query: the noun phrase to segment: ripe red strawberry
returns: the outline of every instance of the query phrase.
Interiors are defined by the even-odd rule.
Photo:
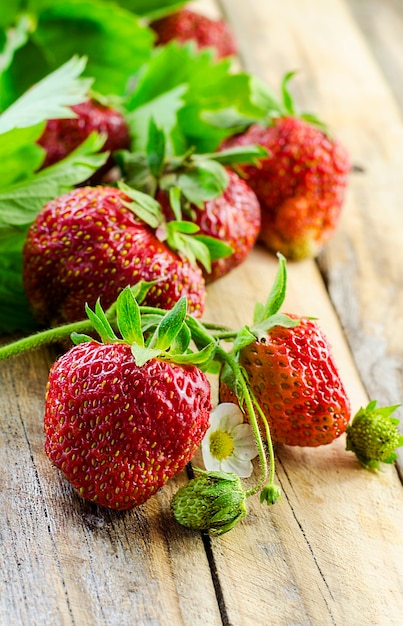
[[[155,236],[155,232],[124,205],[132,200],[120,190],[110,187],[83,187],[66,194],[46,204],[30,228],[23,248],[23,278],[25,290],[33,312],[38,321],[44,325],[83,319],[85,302],[92,306],[100,294],[104,307],[109,307],[115,300],[119,292],[127,285],[133,285],[141,281],[156,281],[147,294],[145,304],[170,309],[182,295],[188,295],[189,311],[197,316],[202,314],[205,300],[205,285],[201,270],[176,254]]]
[[[186,219],[190,219],[198,225],[202,234],[219,239],[230,246],[233,251],[229,256],[212,261],[211,266],[211,271],[204,270],[204,276],[208,283],[225,275],[244,261],[254,246],[260,230],[260,206],[255,194],[247,184],[233,171],[228,169],[228,185],[220,196],[204,202],[202,207],[191,204],[187,211],[183,211]],[[167,195],[163,192],[159,192],[158,198],[161,203],[167,219],[173,219],[173,213],[170,207]]]
[[[332,356],[329,344],[323,333],[314,321],[302,317],[299,324],[291,328],[276,326],[270,329],[266,336],[242,348],[239,357],[240,364],[247,372],[251,388],[261,407],[269,423],[273,442],[301,446],[316,446],[330,443],[344,432],[350,419],[350,403]],[[220,401],[234,401],[235,395],[223,382],[220,387]],[[297,319],[293,314],[288,317]]]
[[[253,143],[267,148],[268,156],[262,160],[259,166],[247,165],[243,167],[248,183],[255,192],[260,202],[262,213],[262,224],[259,238],[269,249],[280,252],[289,258],[298,260],[307,257],[316,256],[333,234],[338,223],[350,168],[348,153],[341,144],[327,135],[320,129],[300,118],[289,116],[285,116],[274,120],[271,126],[264,127],[254,124],[244,133],[229,139],[223,144],[225,148]]]
[[[73,118],[49,120],[41,137],[38,142],[46,151],[46,156],[42,167],[47,167],[63,159],[82,143],[92,132],[96,131],[108,136],[102,150],[112,152],[122,149],[128,149],[130,145],[130,138],[128,126],[123,116],[117,111],[94,100],[88,100],[80,104],[71,107],[78,117]],[[92,177],[92,181],[99,179],[115,164],[111,155],[106,164]]]
[[[237,54],[237,49],[234,36],[226,22],[221,19],[212,19],[206,16],[192,11],[188,9],[182,9],[177,12],[166,16],[155,21],[150,24],[151,28],[156,32],[157,36],[156,45],[162,45],[174,40],[184,43],[191,40],[195,41],[199,49],[210,47],[215,48],[216,58],[221,58],[231,56]]]
[[[157,359],[151,359],[140,367],[135,364],[130,345],[122,343],[102,344],[90,342],[73,347],[55,363],[51,369],[48,382],[44,423],[46,436],[45,450],[50,459],[60,469],[82,497],[107,507],[117,509],[129,509],[144,502],[165,484],[167,480],[182,470],[195,453],[207,429],[211,405],[209,384],[205,375],[193,365],[180,365]]]
[[[293,117],[283,117],[274,121],[272,126],[264,128],[255,124],[245,133],[226,142],[225,147],[255,143],[262,145],[268,150],[268,156],[260,162],[260,166],[243,166],[249,185],[253,188],[260,202],[262,211],[262,225],[259,238],[272,250],[282,252],[286,257],[297,259],[316,255],[333,233],[337,225],[343,201],[349,167],[349,161],[347,153],[339,143],[331,139],[321,130],[301,119]]]

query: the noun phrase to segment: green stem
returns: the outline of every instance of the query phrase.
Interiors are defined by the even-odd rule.
[[[22,338],[16,341],[0,347],[0,360],[4,360],[8,358],[16,356],[24,352],[36,349],[42,346],[60,342],[70,337],[72,332],[82,333],[91,332],[94,328],[89,320],[76,322],[38,332],[38,333]]]
[[[227,362],[233,372],[237,382],[241,385],[243,397],[258,450],[261,473],[259,481],[250,489],[246,493],[246,497],[250,497],[259,491],[265,482],[267,475],[267,460],[261,435],[256,416],[253,400],[248,385],[245,380],[243,373],[236,359],[219,346],[217,347],[216,356],[221,360]]]
[[[0,347],[0,360],[4,360],[18,355],[24,352],[34,350],[46,345],[58,343],[70,338],[72,333],[90,333],[94,331],[93,325],[89,319],[79,321],[70,323],[41,331]],[[116,314],[116,308],[115,303],[104,313],[111,323],[115,320]]]
[[[268,481],[269,485],[273,485],[274,483],[275,463],[274,458],[274,452],[270,429],[267,419],[257,400],[252,392],[250,392],[255,406],[258,411],[265,428],[267,442],[269,454],[269,479]]]

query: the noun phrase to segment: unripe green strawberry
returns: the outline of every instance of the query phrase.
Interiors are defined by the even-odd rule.
[[[178,490],[171,503],[172,509],[176,520],[184,526],[197,530],[209,531],[213,535],[222,535],[230,530],[247,514],[246,499],[246,493],[238,476],[234,474],[216,471],[207,472],[197,471],[201,474]]]
[[[347,435],[346,444],[346,449],[355,453],[362,466],[368,469],[379,469],[381,463],[392,463],[397,459],[396,448],[403,445],[403,438],[400,434],[398,428],[399,420],[390,416],[398,407],[398,405],[377,408],[377,401],[371,401],[366,408],[362,408],[358,411],[353,420],[346,430]]]
[[[47,390],[45,415],[46,453],[82,497],[104,506],[116,509],[129,509],[144,502],[165,484],[167,480],[182,470],[195,453],[207,429],[211,407],[209,383],[205,375],[196,366],[174,364],[157,358],[149,360],[141,366],[136,365],[130,345],[123,343],[106,343],[87,342],[73,347],[54,364],[50,372]]]

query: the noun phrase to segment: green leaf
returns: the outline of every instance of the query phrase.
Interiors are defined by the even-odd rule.
[[[95,330],[98,334],[103,342],[106,343],[118,340],[102,308],[98,299],[95,307],[95,311],[92,311],[88,305],[85,306],[85,311]]]
[[[182,141],[176,139],[178,120],[178,112],[184,104],[183,96],[186,90],[186,85],[181,84],[174,88],[160,94],[155,95],[151,94],[149,101],[141,102],[147,94],[147,85],[142,85],[141,78],[139,78],[137,90],[139,98],[127,103],[126,105],[130,112],[126,114],[126,118],[133,141],[133,150],[145,151],[147,146],[148,136],[147,130],[151,119],[154,119],[159,128],[161,128],[169,142],[169,146],[170,150],[180,151],[184,146]],[[154,79],[159,80],[157,71]],[[165,77],[159,79],[165,83]],[[143,86],[145,94],[140,91]]]
[[[201,164],[188,171],[178,176],[178,184],[183,194],[190,203],[202,208],[205,201],[211,200],[221,195],[228,185],[228,174],[223,166],[213,161],[206,161]]]
[[[234,354],[235,354],[248,345],[253,342],[256,341],[256,337],[250,329],[249,326],[245,326],[239,330],[234,341],[232,350]]]
[[[279,261],[279,265],[273,285],[264,308],[260,305],[255,306],[254,319],[255,324],[260,322],[278,312],[285,300],[287,281],[286,260],[284,256],[279,253],[278,255]]]
[[[290,115],[295,115],[295,111],[293,99],[290,93],[288,88],[288,84],[293,77],[296,73],[295,71],[291,71],[286,73],[282,81],[281,87],[283,103],[286,112]]]
[[[119,181],[118,186],[134,203],[124,202],[125,206],[146,223],[150,226],[155,229],[163,223],[163,216],[161,206],[154,198],[149,195],[134,189],[121,181]]]
[[[24,45],[26,44],[30,33],[34,27],[34,22],[28,15],[22,14],[16,20],[15,24],[11,27],[7,29],[4,35],[4,44],[0,53],[0,73],[1,73],[10,66],[13,60],[15,52]],[[14,15],[10,12],[8,16],[4,16],[4,9],[2,6],[2,10],[0,13],[0,28],[2,28],[2,23],[5,19],[6,25],[10,24],[16,15]]]
[[[197,237],[192,237],[185,235],[181,235],[181,242],[178,248],[182,254],[184,254],[189,261],[194,265],[197,261],[202,264],[209,274],[211,271],[211,258],[208,246],[202,241],[197,239]]]
[[[5,111],[0,116],[0,133],[5,133],[15,128],[24,128],[35,125],[47,119],[63,117],[76,117],[69,107],[86,99],[92,80],[79,78],[86,65],[86,58],[75,56],[63,65],[40,81],[24,94]]]
[[[264,319],[260,322],[258,324],[254,324],[251,330],[259,340],[267,336],[267,332],[272,328],[276,326],[281,326],[285,328],[293,328],[300,324],[300,319],[291,318],[287,315],[283,314],[274,314]]]
[[[162,356],[167,360],[171,360],[178,364],[187,365],[195,365],[200,369],[204,371],[209,367],[210,367],[211,361],[215,353],[216,347],[216,343],[211,343],[196,353],[192,352],[187,354],[179,355],[181,354],[174,354],[171,359],[169,352]]]
[[[70,337],[74,345],[78,345],[82,343],[85,343],[94,341],[94,340],[91,336],[81,333],[73,332]]]
[[[38,326],[33,317],[30,311],[22,283],[22,256],[21,251],[25,238],[25,232],[21,232],[9,231],[7,237],[0,238],[0,332],[5,333],[9,333],[18,330],[23,330],[29,332],[37,330]]]
[[[174,220],[167,223],[167,230],[173,232],[171,233],[177,232],[187,234],[194,234],[200,230],[198,225],[193,222],[189,221],[183,221],[185,220],[178,221]]]
[[[120,332],[124,340],[131,344],[135,343],[142,347],[144,346],[144,340],[141,325],[141,319],[139,306],[130,287],[126,287],[119,295],[117,299],[117,306],[116,310],[117,324]]]
[[[153,117],[156,123],[169,137],[169,148],[177,155],[183,154],[188,148],[194,147],[197,153],[207,153],[216,150],[224,138],[242,129],[254,121],[265,120],[269,111],[280,107],[262,81],[245,73],[235,74],[229,60],[216,61],[209,50],[197,50],[193,44],[181,45],[172,41],[169,45],[158,47],[150,59],[137,74],[135,86],[126,103],[131,130],[135,140],[135,148],[144,150],[149,119]]]
[[[129,187],[139,190],[154,197],[157,189],[157,181],[149,172],[147,156],[145,152],[138,152],[132,153],[126,150],[121,150],[114,153],[114,158],[122,173],[122,177]]]
[[[234,252],[233,248],[222,240],[206,235],[198,234],[193,238],[203,243],[207,246],[210,256],[211,260],[214,261],[231,256]]]
[[[144,300],[148,292],[152,286],[158,283],[158,280],[150,281],[141,280],[130,288],[137,303],[141,304]]]
[[[31,223],[46,202],[59,196],[86,179],[105,162],[107,155],[93,153],[98,151],[105,140],[94,132],[74,151],[63,160],[31,176],[0,191],[0,228],[10,226],[25,226]]]
[[[134,342],[131,346],[131,351],[134,358],[135,362],[138,367],[142,367],[145,363],[154,358],[156,358],[161,355],[162,351],[163,350],[146,347],[142,347]]]
[[[157,127],[153,119],[150,120],[147,148],[147,156],[148,166],[152,175],[157,178],[161,175],[163,167],[165,155],[165,135],[163,131]]]
[[[149,18],[156,19],[177,10],[188,2],[188,0],[119,0],[120,5],[134,12],[135,14]]]
[[[255,164],[259,162],[259,160],[267,156],[267,150],[261,146],[255,145],[248,146],[242,146],[225,149],[220,152],[213,153],[202,155],[198,158],[214,159],[215,161],[224,165],[231,165],[239,163],[242,164]]]
[[[179,186],[174,186],[169,189],[169,195],[170,205],[174,214],[176,221],[182,221],[181,196],[181,190]]]
[[[20,12],[23,4],[23,0],[13,0],[13,2],[8,2],[4,4],[1,8],[0,17],[0,29],[5,29],[12,24],[17,16]]]
[[[187,301],[185,296],[182,296],[176,303],[174,307],[164,315],[159,324],[149,345],[149,347],[165,351],[169,348],[171,344],[181,330],[187,313]]]
[[[21,129],[14,129],[0,135],[0,160],[2,164],[2,174],[0,182],[0,189],[7,187],[26,178],[39,168],[43,161],[45,153],[44,149],[35,143],[42,133],[45,124],[41,123],[35,126]]]
[[[111,94],[124,95],[130,78],[149,58],[153,48],[154,35],[133,13],[113,2],[94,0],[55,0],[51,3],[46,3],[39,15],[37,28],[34,34],[35,41],[46,54],[48,60],[52,67],[56,66],[70,58],[73,53],[88,56],[87,74],[95,79],[94,88],[105,95]]]
[[[198,235],[199,228],[194,222],[184,221],[171,221],[166,223],[165,228],[167,242],[171,249],[178,251],[181,255],[185,256],[192,264],[199,262],[204,266],[207,272],[211,272],[211,260],[217,260],[224,257],[229,256],[233,253],[233,249],[229,245],[222,241],[206,235]]]
[[[191,340],[191,333],[188,326],[184,323],[176,336],[172,342],[170,346],[169,353],[171,355],[181,355],[185,354],[189,347]]]

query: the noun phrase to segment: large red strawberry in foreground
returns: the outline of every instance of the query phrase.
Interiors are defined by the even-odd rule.
[[[116,305],[116,321],[121,335],[117,337],[98,301],[94,312],[87,308],[90,319],[100,335],[102,344],[85,335],[75,335],[77,344],[55,362],[50,371],[47,388],[44,424],[46,437],[45,450],[49,457],[83,498],[113,509],[129,509],[144,502],[185,466],[195,453],[207,429],[211,407],[210,386],[205,374],[194,364],[206,360],[202,353],[194,354],[189,350],[190,330],[185,331],[187,308],[186,297],[181,298],[171,311],[155,314],[153,330],[143,331],[140,309],[129,287],[119,295]]]
[[[140,504],[156,492],[171,477],[183,469],[196,451],[207,428],[211,405],[209,384],[204,374],[194,366],[182,366],[156,359],[152,359],[140,367],[135,363],[129,344],[100,344],[92,342],[75,346],[54,364],[50,373],[46,400],[45,425],[46,440],[45,449],[49,457],[84,498],[113,509],[128,509]]]
[[[253,392],[261,407],[268,421],[273,442],[301,446],[316,446],[330,443],[345,432],[351,416],[350,403],[333,358],[328,341],[316,322],[303,317],[295,327],[274,326],[265,335],[243,347],[239,354],[239,362],[246,372]],[[234,401],[235,396],[232,390],[223,382],[220,388],[220,401]],[[289,318],[297,320],[297,316],[289,315]]]
[[[137,284],[141,280],[154,283],[148,291],[145,302],[150,305],[170,309],[183,294],[188,296],[190,313],[202,315],[205,299],[205,284],[200,268],[179,255],[157,238],[154,230],[136,216],[131,208],[132,200],[119,189],[108,187],[81,187],[46,204],[30,228],[23,249],[23,273],[24,287],[34,315],[39,322],[45,325],[81,319],[85,316],[84,307],[87,302],[91,307],[100,295],[105,307],[110,306],[124,286]]]
[[[324,131],[323,127],[285,110],[265,125],[254,124],[242,134],[230,138],[224,142],[223,148],[253,144],[262,145],[267,151],[267,156],[261,160],[259,165],[242,165],[248,183],[255,192],[260,202],[262,214],[262,224],[259,238],[270,250],[282,253],[285,257],[296,260],[316,256],[334,233],[338,224],[347,185],[350,168],[349,155],[343,145]]]

